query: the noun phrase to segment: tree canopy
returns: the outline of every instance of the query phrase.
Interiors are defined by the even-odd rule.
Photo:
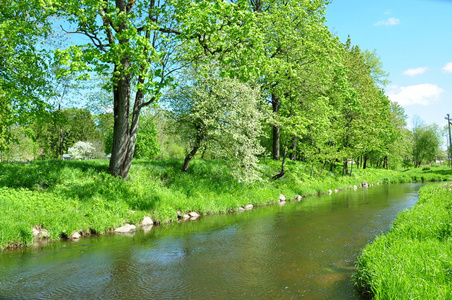
[[[180,155],[184,146],[189,145],[182,170],[187,171],[190,160],[208,153],[210,158],[225,159],[245,182],[255,178],[258,159],[270,152],[275,160],[282,158],[281,172],[275,178],[284,176],[286,159],[343,166],[343,174],[350,174],[350,161],[363,169],[368,166],[395,167],[403,161],[412,160],[417,164],[431,160],[439,144],[434,125],[407,130],[404,109],[389,100],[383,91],[389,77],[375,51],[363,50],[349,39],[344,43],[332,34],[326,25],[326,0],[279,1],[253,0],[215,1],[187,0],[54,0],[45,4],[41,1],[0,1],[0,65],[0,152],[5,153],[22,144],[53,157],[59,157],[77,142],[91,142],[95,145],[107,145],[106,153],[111,153],[110,170],[111,175],[127,178],[133,156],[155,158],[159,150],[173,152],[159,157],[174,157]],[[92,77],[101,78],[104,91],[84,94],[87,104],[71,107],[62,105],[62,99],[69,95],[68,89],[81,90],[75,83]],[[51,36],[71,36],[73,44],[64,38],[50,48],[46,42]],[[143,113],[144,108],[160,103],[160,116]]]

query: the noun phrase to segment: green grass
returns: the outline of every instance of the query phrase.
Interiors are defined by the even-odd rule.
[[[229,212],[247,204],[262,205],[277,202],[281,193],[290,199],[299,194],[303,196],[325,193],[329,190],[351,188],[365,179],[368,183],[407,182],[414,180],[443,180],[452,177],[452,172],[443,167],[411,170],[401,172],[375,169],[355,169],[352,176],[341,176],[340,166],[332,172],[324,170],[319,166],[314,167],[314,177],[310,177],[311,166],[300,162],[288,161],[286,167],[287,171],[286,176],[275,181],[270,179],[280,169],[280,162],[268,161],[261,163],[263,181],[247,185],[239,182],[233,178],[225,162],[199,159],[193,160],[187,173],[180,172],[182,160],[151,161],[147,160],[134,160],[127,182],[108,175],[108,162],[104,160],[80,161],[63,161],[59,160],[37,161],[30,163],[0,163],[0,249],[12,246],[24,246],[33,244],[32,226],[40,226],[48,230],[52,240],[67,236],[75,230],[79,232],[101,234],[126,223],[139,224],[144,216],[148,215],[157,222],[164,223],[177,220],[176,210],[183,212],[197,211],[203,214],[213,214]]]
[[[379,237],[364,249],[358,261],[358,271],[353,278],[358,288],[369,294],[375,299],[452,299],[452,192],[449,185],[439,184],[422,187],[420,194],[420,198],[417,204],[411,209],[400,214],[395,221],[389,232]]]

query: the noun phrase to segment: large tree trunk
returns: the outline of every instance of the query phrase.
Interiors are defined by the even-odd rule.
[[[130,147],[134,148],[134,145],[130,145],[129,119],[130,103],[130,88],[131,84],[129,75],[125,75],[116,82],[115,81],[113,90],[114,98],[114,120],[113,143],[109,169],[111,174],[115,176],[120,176],[125,179],[131,166],[126,164],[131,158],[131,154],[133,157],[133,153],[129,153]],[[126,70],[130,65],[128,60],[122,60],[122,65]],[[119,66],[115,66],[115,71],[117,70]]]
[[[273,159],[275,160],[279,160],[280,158],[280,127],[276,125],[273,125]],[[272,108],[274,113],[278,115],[280,104],[280,100],[276,95],[272,94]]]
[[[366,154],[363,158],[363,169],[366,169],[367,167],[367,159],[368,159]]]

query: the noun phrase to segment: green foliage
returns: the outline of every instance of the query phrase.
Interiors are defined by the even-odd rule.
[[[436,157],[439,152],[439,148],[441,144],[441,138],[440,131],[437,125],[424,126],[420,125],[413,128],[413,160],[416,166],[420,166],[424,162],[428,162],[432,160]]]
[[[157,139],[158,132],[155,124],[151,115],[143,115],[140,124],[139,131],[138,129],[137,139],[135,147],[134,157],[139,158],[147,158],[152,159],[157,157],[160,151]]]
[[[10,131],[15,114],[24,116],[43,107],[42,99],[46,97],[59,105],[35,122],[28,118],[25,123],[34,124],[36,142],[48,157],[58,158],[77,141],[105,143],[105,151],[112,154],[111,173],[127,178],[134,148],[136,157],[155,157],[161,148],[161,158],[179,158],[183,151],[179,134],[168,137],[159,124],[155,126],[158,136],[143,116],[138,123],[141,109],[157,102],[164,94],[174,92],[176,81],[186,80],[175,71],[193,69],[197,71],[197,89],[214,76],[234,81],[237,96],[243,95],[243,85],[262,91],[271,102],[274,114],[268,123],[275,128],[275,153],[278,140],[290,154],[291,159],[297,158],[306,162],[333,161],[362,157],[376,164],[394,168],[406,159],[408,136],[404,131],[403,110],[390,102],[380,89],[387,77],[375,52],[363,51],[349,40],[344,44],[334,37],[326,25],[325,12],[328,1],[321,0],[283,1],[255,1],[215,2],[176,0],[158,3],[146,0],[128,1],[64,1],[56,0],[44,7],[41,1],[30,1],[29,6],[14,0],[1,11],[0,36],[9,43],[2,50],[1,57],[13,57],[0,61],[0,102],[0,149],[13,137]],[[209,157],[227,158],[241,177],[253,177],[256,157],[263,150],[259,140],[267,142],[243,105],[240,109],[247,112],[247,117],[235,117],[234,126],[225,126],[203,145],[191,139],[191,149],[209,144],[203,151]],[[62,100],[77,79],[87,79],[93,72],[100,77],[104,90],[89,95],[91,102],[88,106],[97,113],[95,127],[92,115],[83,110],[59,110]],[[49,16],[63,19],[64,35],[67,31],[83,33],[87,38],[72,46],[63,38],[51,57],[39,45],[50,32]],[[203,106],[220,107],[214,97],[206,97],[208,88],[204,87]],[[241,135],[229,129],[235,126],[243,129]],[[107,108],[113,106],[115,115],[105,113]],[[51,70],[46,75],[47,63],[53,62]],[[54,82],[53,89],[46,89],[49,80]],[[183,87],[191,84],[192,77],[188,82],[179,82]],[[180,108],[168,107],[171,112]],[[17,63],[27,61],[24,67]],[[24,94],[29,98],[18,98]],[[224,140],[214,143],[220,137]]]
[[[4,149],[4,151],[0,151],[0,160],[9,161],[19,161],[32,160],[38,158],[39,155],[38,150],[38,146],[35,140],[35,136],[33,132],[30,127],[21,126],[15,125],[9,126],[9,132],[11,135],[11,140],[8,144]]]
[[[63,77],[69,74],[81,74],[82,78],[89,77],[89,72],[93,71],[102,76],[110,76],[109,88],[113,91],[115,121],[110,172],[117,176],[127,177],[132,159],[141,109],[157,101],[165,90],[173,85],[174,72],[187,63],[206,61],[216,58],[224,66],[229,66],[221,72],[245,79],[254,78],[258,73],[259,53],[262,49],[261,33],[256,27],[255,14],[244,1],[240,3],[174,0],[166,2],[144,1],[79,1],[53,1],[52,12],[88,37],[90,42],[59,48],[54,53],[59,63],[68,67],[60,69],[59,77]],[[132,114],[130,109],[133,91],[135,95]]]
[[[449,299],[452,295],[452,249],[450,241],[452,237],[452,216],[451,212],[452,202],[452,194],[450,186],[435,184],[422,188],[420,192],[420,199],[416,206],[404,212],[399,215],[388,233],[382,235],[364,249],[358,263],[358,271],[355,275],[355,281],[358,287],[368,292],[376,299]]]
[[[44,154],[49,158],[61,158],[62,154],[67,153],[68,149],[73,146],[76,142],[83,141],[97,141],[101,139],[101,133],[97,130],[93,117],[89,111],[85,109],[69,108],[71,109],[57,110],[49,113],[37,119],[37,120],[32,126],[36,140],[40,148],[42,148]]]
[[[40,1],[0,0],[0,11],[0,151],[5,150],[6,146],[11,140],[11,136],[8,131],[10,126],[17,123],[26,124],[37,112],[43,112],[46,105],[43,99],[51,94],[47,73],[47,64],[49,56],[43,45],[46,38],[50,32],[50,23],[47,18],[48,14]]]

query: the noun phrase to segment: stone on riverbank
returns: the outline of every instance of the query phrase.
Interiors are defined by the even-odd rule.
[[[252,210],[254,206],[251,204],[249,204],[245,206],[245,210]]]
[[[114,231],[117,233],[131,233],[136,231],[136,226],[134,225],[129,224],[125,224],[124,226],[117,228]]]
[[[245,208],[241,207],[239,207],[237,211],[240,212],[244,212],[245,210]]]
[[[281,194],[280,194],[279,198],[279,202],[285,202],[286,200],[286,199],[285,195]]]
[[[329,196],[330,195],[334,192],[330,189],[328,191]]]
[[[46,239],[50,237],[50,236],[47,230],[38,226],[34,226],[32,229],[33,235],[35,240],[36,239]]]
[[[302,199],[302,196],[300,195],[296,195],[293,199],[293,201],[298,201],[299,203]]]
[[[364,182],[361,182],[361,186],[364,188],[368,188],[369,186],[369,185],[366,181],[362,181]]]
[[[77,240],[81,238],[81,236],[79,232],[75,231],[73,231],[69,237],[70,240]]]
[[[140,224],[144,227],[145,226],[153,226],[154,222],[153,221],[150,217],[146,216],[143,219],[142,224]]]
[[[196,212],[193,211],[193,212],[188,213],[188,214],[190,217],[191,218],[197,218],[201,216]]]

